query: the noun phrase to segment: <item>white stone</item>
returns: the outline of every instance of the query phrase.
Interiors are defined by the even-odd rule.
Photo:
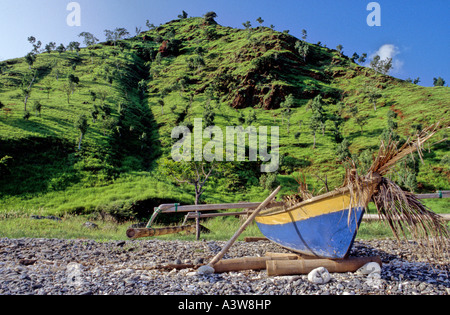
[[[198,267],[197,274],[201,275],[205,275],[212,274],[215,272],[214,268],[212,268],[212,267],[208,265],[204,265],[199,268]]]
[[[366,264],[358,270],[358,273],[365,275],[368,275],[372,273],[381,273],[381,267],[378,263],[374,262],[371,262]]]
[[[331,280],[331,276],[327,269],[323,267],[321,267],[311,271],[308,275],[308,279],[311,283],[318,284],[323,284],[327,283]]]

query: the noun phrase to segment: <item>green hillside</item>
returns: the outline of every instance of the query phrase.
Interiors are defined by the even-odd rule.
[[[357,64],[341,52],[304,41],[266,27],[235,29],[218,25],[211,19],[190,18],[173,21],[130,38],[94,44],[80,50],[40,52],[31,66],[24,57],[0,62],[0,102],[4,105],[0,112],[0,212],[55,214],[97,212],[122,217],[138,213],[146,217],[154,206],[168,202],[193,203],[195,197],[192,186],[182,185],[162,173],[158,163],[169,156],[174,141],[171,137],[172,128],[179,125],[191,127],[195,118],[213,117],[213,123],[224,130],[226,126],[280,126],[280,150],[282,161],[277,179],[283,186],[283,194],[295,193],[297,185],[291,174],[300,170],[306,176],[310,188],[319,193],[325,179],[330,189],[340,185],[343,177],[345,158],[353,158],[362,172],[383,138],[390,135],[405,139],[417,130],[441,119],[445,125],[450,122],[450,89],[446,87],[426,88],[385,75]],[[209,180],[201,202],[259,201],[267,195],[259,169],[260,162],[234,162],[224,173]],[[450,171],[449,142],[445,140],[424,152],[424,165],[417,158],[400,165],[392,178],[405,188],[419,192],[450,189]],[[88,127],[80,142],[83,114]],[[438,133],[434,140],[438,141],[446,137],[445,130]]]

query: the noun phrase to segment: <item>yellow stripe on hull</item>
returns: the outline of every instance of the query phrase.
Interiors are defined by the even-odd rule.
[[[301,205],[297,208],[284,212],[273,214],[269,214],[256,217],[256,222],[269,225],[277,225],[300,221],[311,218],[330,213],[338,212],[349,208],[351,199],[350,198],[350,194],[347,192],[312,202]]]

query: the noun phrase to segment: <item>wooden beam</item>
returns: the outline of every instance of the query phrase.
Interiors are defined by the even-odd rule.
[[[225,216],[239,216],[244,215],[251,214],[251,212],[228,212],[216,213],[202,214],[198,216],[197,215],[195,212],[189,212],[186,217],[186,219],[190,219],[199,217],[202,218],[207,218]]]
[[[363,221],[380,221],[381,219],[378,214],[364,214],[363,219]],[[439,214],[443,219],[445,221],[449,222],[450,220],[450,214]]]
[[[450,191],[439,191],[435,193],[425,194],[421,194],[415,196],[419,199],[437,199],[450,198]]]
[[[220,210],[237,209],[254,209],[258,207],[261,203],[257,202],[245,202],[241,203],[219,204],[194,205],[181,206],[169,205],[162,205],[158,207],[162,210],[161,213],[177,213],[192,212],[199,211],[197,212],[212,211]],[[275,202],[268,205],[273,206],[280,206],[284,204],[281,202]]]

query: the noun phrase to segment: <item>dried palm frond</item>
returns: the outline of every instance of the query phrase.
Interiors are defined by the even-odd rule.
[[[283,197],[283,201],[286,208],[288,208],[295,205],[300,203],[305,200],[299,195],[297,194],[293,195],[288,195]]]
[[[306,182],[306,177],[303,173],[299,173],[299,175],[297,176],[293,175],[294,180],[295,179],[299,186],[298,189],[298,196],[303,200],[301,201],[310,199],[314,196],[313,195],[308,189],[308,186]]]
[[[378,191],[372,197],[380,217],[384,221],[388,224],[396,238],[400,241],[400,237],[407,239],[409,235],[414,240],[433,257],[438,257],[444,254],[448,255],[449,237],[449,233],[446,222],[437,214],[432,211],[420,202],[414,194],[404,191],[396,184],[392,181],[383,177],[378,187]]]
[[[448,243],[449,233],[447,225],[441,217],[429,209],[418,200],[414,194],[404,191],[396,184],[392,181],[383,177],[375,192],[372,197],[377,209],[380,218],[388,224],[397,240],[402,236],[406,239],[408,235],[417,242],[430,251],[435,258],[437,253],[448,253]],[[378,154],[375,158],[366,177],[372,174],[378,174],[382,176],[386,174],[404,157],[417,151],[422,160],[421,151],[424,143],[432,137],[440,128],[440,123],[436,123],[420,132],[414,140],[409,139],[401,148],[397,148],[399,142],[390,141],[386,144],[382,141]],[[356,186],[350,176],[349,178],[350,186]]]
[[[433,136],[440,128],[440,122],[439,122],[427,128],[418,133],[414,140],[409,139],[402,147],[398,149],[399,142],[393,141],[389,141],[386,145],[382,140],[378,154],[376,156],[374,161],[369,169],[369,173],[377,173],[382,176],[388,173],[396,164],[396,163],[409,154],[411,154],[417,151],[422,161],[422,150],[423,144]]]
[[[350,194],[350,199],[348,207],[349,211],[348,220],[348,224],[350,224],[352,215],[356,215],[356,213],[351,210],[361,207],[366,208],[380,181],[381,181],[381,177],[376,174],[369,174],[365,176],[359,176],[356,170],[355,164],[352,160],[351,163],[354,166],[350,169],[346,169],[346,174],[343,186],[343,188],[347,188]],[[354,222],[357,222],[356,217]]]

